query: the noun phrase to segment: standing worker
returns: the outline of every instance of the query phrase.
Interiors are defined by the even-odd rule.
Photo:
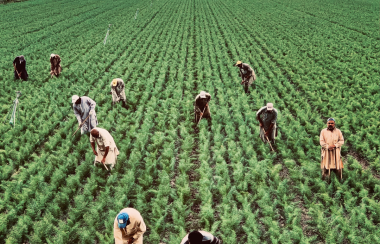
[[[264,143],[268,142],[268,139],[271,144],[274,144],[275,138],[277,135],[276,130],[277,132],[277,128],[276,124],[278,112],[277,111],[273,106],[273,103],[267,103],[267,106],[260,108],[256,114],[256,118],[259,122],[260,126],[260,137]]]
[[[180,244],[221,244],[221,241],[216,237],[212,235],[212,234],[205,231],[194,231],[190,233],[183,238]]]
[[[61,72],[62,71],[61,64],[61,59],[59,55],[55,54],[51,54],[50,59],[51,67],[51,71],[50,73],[52,78],[54,76],[52,75],[58,76]]]
[[[81,128],[81,134],[88,133],[94,128],[98,125],[97,116],[96,118],[95,108],[96,104],[93,100],[86,96],[78,97],[80,96],[74,95],[73,94],[72,99],[74,113],[78,121],[78,123]]]
[[[211,120],[211,115],[209,107],[209,103],[211,99],[211,95],[210,94],[205,92],[206,91],[201,91],[200,94],[197,95],[195,99],[194,109],[195,117],[195,123],[199,123],[200,119],[205,118],[206,118],[209,120]]]
[[[26,63],[25,59],[23,55],[16,57],[13,62],[14,69],[15,69],[14,73],[15,79],[20,79],[27,80],[28,78],[28,74],[26,70]]]
[[[245,93],[249,93],[249,88],[256,79],[256,76],[254,70],[247,64],[240,61],[236,61],[238,62],[233,66],[235,66],[239,67],[240,71],[240,75],[242,80],[241,83],[244,87]]]
[[[126,100],[125,90],[125,86],[123,80],[119,78],[117,78],[112,80],[111,85],[112,103],[113,105],[121,100],[123,103],[123,105],[122,106],[127,109]]]
[[[335,127],[335,121],[332,117],[327,120],[327,128],[323,129],[320,134],[321,156],[321,161],[322,179],[324,179],[327,173],[329,177],[331,168],[342,180],[343,163],[341,157],[341,147],[344,143],[344,139],[341,131]]]
[[[119,154],[119,152],[117,148],[113,138],[107,130],[97,127],[93,129],[92,129],[90,133],[90,141],[93,152],[96,157],[95,158],[94,165],[98,162],[99,162],[105,165],[110,165],[110,169],[112,169],[115,165],[117,161],[117,157]],[[95,151],[95,142],[97,144],[97,148]]]
[[[146,226],[140,213],[136,209],[130,208],[123,208],[117,216],[114,221],[114,234],[115,244],[143,244],[143,235],[146,230]]]

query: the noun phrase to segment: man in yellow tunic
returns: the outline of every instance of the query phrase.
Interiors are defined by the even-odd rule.
[[[332,117],[327,120],[327,128],[323,129],[320,134],[321,156],[321,161],[322,179],[324,179],[327,173],[330,177],[330,170],[334,170],[336,174],[340,176],[340,179],[342,179],[342,175],[343,163],[341,157],[341,147],[344,143],[344,139],[341,131],[335,127],[335,121]]]
[[[109,164],[111,169],[113,168],[116,163],[119,152],[117,148],[113,138],[107,130],[98,127],[91,129],[90,136],[90,141],[93,152],[96,157],[95,156],[94,166],[96,162],[100,162],[104,164]],[[97,149],[95,152],[95,142],[97,145]]]
[[[123,208],[117,216],[114,221],[114,234],[115,244],[143,244],[143,235],[146,230],[146,226],[140,213],[136,209],[132,208]]]

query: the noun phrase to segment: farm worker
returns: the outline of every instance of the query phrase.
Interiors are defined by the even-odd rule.
[[[183,238],[180,244],[221,244],[221,241],[216,237],[212,235],[212,234],[205,231],[194,231],[190,233]]]
[[[235,65],[233,65],[239,67],[241,79],[242,79],[241,84],[244,85],[245,93],[249,93],[249,88],[256,79],[256,76],[254,70],[247,64],[240,61],[237,61]]]
[[[276,124],[278,112],[277,111],[273,106],[273,103],[267,103],[267,105],[259,109],[256,114],[256,118],[259,122],[260,128],[260,137],[264,143],[268,142],[268,139],[272,145],[274,143],[277,130],[277,128]]]
[[[335,121],[332,117],[327,120],[327,128],[323,129],[320,134],[321,156],[321,162],[322,178],[323,180],[328,172],[329,176],[331,168],[338,175],[340,175],[340,179],[342,179],[342,175],[343,163],[341,157],[341,147],[344,143],[344,139],[342,133],[339,129],[335,127]]]
[[[146,230],[146,226],[140,213],[136,209],[132,208],[123,208],[120,212],[116,217],[114,221],[114,234],[115,244],[143,244],[143,235]]]
[[[96,157],[95,156],[94,166],[96,162],[100,162],[106,165],[110,165],[111,170],[112,169],[116,163],[117,159],[117,155],[119,155],[119,152],[117,148],[113,138],[110,133],[106,130],[98,127],[91,129],[90,136],[90,141],[93,152]],[[97,145],[97,149],[95,152],[95,142]]]
[[[123,103],[123,107],[126,108],[127,108],[126,102],[125,87],[123,80],[119,78],[115,78],[117,79],[113,79],[110,86],[111,86],[112,102],[113,104],[120,101],[120,99]]]
[[[98,125],[97,116],[96,118],[95,108],[96,104],[93,100],[86,96],[78,97],[80,96],[74,95],[73,94],[72,99],[74,113],[78,121],[79,126],[81,126],[81,133],[81,134],[88,133],[94,128]],[[81,125],[83,123],[82,127]]]
[[[195,123],[198,123],[201,118],[208,118],[210,121],[211,119],[211,115],[209,107],[209,101],[211,100],[211,96],[210,94],[205,92],[206,91],[201,91],[200,94],[197,95],[195,99],[194,109],[195,115]]]
[[[53,77],[53,75],[58,76],[61,72],[62,71],[61,64],[61,59],[59,55],[55,54],[51,54],[50,56],[51,70],[50,75],[51,73],[51,77]]]
[[[27,80],[28,76],[28,74],[26,70],[26,63],[25,59],[23,55],[16,57],[13,62],[14,69],[15,69],[14,73],[15,79],[20,79]]]

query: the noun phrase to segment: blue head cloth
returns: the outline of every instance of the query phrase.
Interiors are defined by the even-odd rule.
[[[130,216],[126,213],[121,213],[117,216],[118,226],[120,228],[125,228],[127,224],[129,217]]]
[[[327,122],[330,121],[334,121],[335,123],[335,119],[333,118],[329,118],[328,117]]]

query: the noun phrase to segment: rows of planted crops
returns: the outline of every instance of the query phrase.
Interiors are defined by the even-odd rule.
[[[122,208],[133,207],[141,213],[147,226],[144,243],[178,244],[189,231],[200,229],[211,232],[225,243],[380,243],[380,190],[378,172],[380,168],[378,154],[380,150],[378,112],[380,105],[378,92],[380,43],[375,24],[365,18],[373,19],[374,10],[380,10],[375,1],[328,1],[306,2],[297,0],[277,1],[157,0],[151,1],[114,0],[57,1],[32,0],[21,3],[0,5],[0,11],[6,20],[0,23],[0,114],[6,116],[16,91],[21,91],[18,120],[15,129],[5,122],[0,125],[0,243],[113,243],[113,219]],[[87,135],[72,135],[78,125],[70,103],[73,94],[90,97],[95,101],[99,127],[107,129],[113,137],[120,152],[115,169],[110,174],[102,167],[93,165],[93,155]],[[328,117],[334,117],[345,138],[343,153],[345,165],[342,182],[333,173],[330,182],[320,178],[320,156],[319,135]],[[260,140],[256,111],[269,102],[273,102],[279,113],[279,133],[274,152]],[[210,93],[212,122],[203,119],[197,127],[193,122],[193,99],[202,90]],[[249,94],[245,94],[236,67],[231,66],[240,59],[254,68],[258,78]],[[110,82],[118,77],[125,81],[128,109],[111,105]],[[12,60],[19,55],[24,55],[27,61],[28,81],[13,80]],[[49,53],[61,55],[63,71],[59,78],[49,78]],[[109,24],[112,24],[106,45],[102,44]],[[355,159],[359,154],[362,164]],[[346,13],[354,8],[354,14]]]

